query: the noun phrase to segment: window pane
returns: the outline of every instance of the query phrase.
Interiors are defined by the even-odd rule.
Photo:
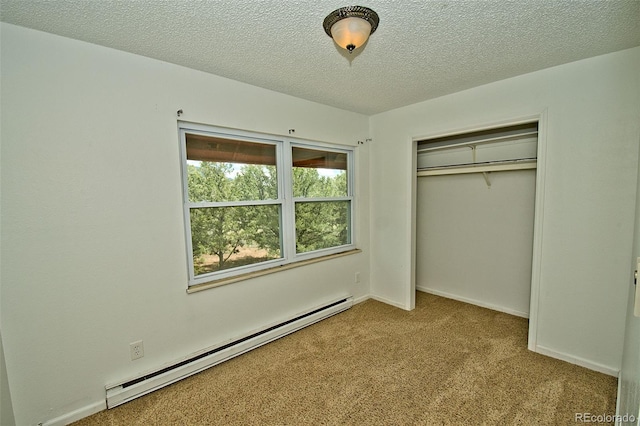
[[[261,205],[259,206],[245,206],[191,209],[190,214],[192,239],[194,271],[196,276],[207,273],[263,262],[268,260],[281,258],[280,205]]]
[[[350,201],[337,201],[335,202],[300,202],[295,204],[296,238],[296,253],[302,253],[327,248],[350,244]]]
[[[316,150],[297,147],[292,147],[293,165],[293,187],[294,197],[317,198],[347,196],[347,153]]]
[[[189,202],[214,202],[237,201],[266,200],[278,198],[278,192],[276,162],[276,145],[232,140],[209,136],[186,134],[188,192]]]

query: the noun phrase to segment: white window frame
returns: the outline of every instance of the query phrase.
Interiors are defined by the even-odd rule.
[[[291,139],[287,150],[290,155],[293,147],[297,147],[332,152],[343,153],[347,154],[347,195],[339,197],[307,198],[290,196],[293,200],[290,207],[293,216],[295,209],[296,202],[325,202],[348,201],[350,206],[349,213],[349,243],[344,245],[338,246],[302,253],[295,253],[296,260],[304,260],[338,253],[353,249],[355,248],[354,235],[354,177],[353,167],[354,163],[354,150],[350,149],[336,148],[335,146],[322,143],[308,143]],[[293,243],[293,247],[294,253],[298,236],[294,236]],[[295,233],[295,217],[291,217],[293,221],[292,226]],[[290,164],[292,169],[292,159],[286,164]],[[288,177],[292,179],[291,172]],[[292,195],[292,188],[290,193]]]
[[[354,159],[355,151],[353,147],[307,141],[291,138],[185,122],[178,122],[183,200],[183,211],[188,272],[188,287],[208,283],[311,259],[342,253],[355,249],[355,208]],[[274,200],[223,202],[190,202],[188,193],[186,133],[220,137],[227,139],[265,144],[272,144],[276,146],[276,160],[278,187],[278,198]],[[258,263],[195,276],[190,218],[190,212],[192,208],[241,206],[242,205],[279,205],[281,210],[280,221],[281,258]],[[293,198],[292,146],[347,154],[347,195],[340,197],[318,198]],[[349,244],[296,254],[295,202],[322,202],[349,201]]]

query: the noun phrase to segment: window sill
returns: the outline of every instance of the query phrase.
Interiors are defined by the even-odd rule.
[[[252,272],[235,276],[230,278],[226,278],[205,283],[193,285],[186,290],[188,294],[194,293],[212,288],[218,287],[249,279],[271,274],[315,263],[355,254],[361,253],[362,249],[354,249],[345,252],[304,260],[283,265],[259,271]]]

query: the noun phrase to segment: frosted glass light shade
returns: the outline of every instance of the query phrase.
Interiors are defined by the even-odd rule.
[[[337,44],[344,49],[351,51],[363,45],[367,40],[371,32],[371,24],[367,21],[358,17],[350,17],[337,21],[331,28],[331,35],[336,44]]]

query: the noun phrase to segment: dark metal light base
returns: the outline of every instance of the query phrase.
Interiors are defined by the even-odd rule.
[[[329,37],[332,37],[331,30],[332,26],[337,22],[343,19],[351,17],[357,17],[365,20],[369,22],[371,26],[371,30],[370,34],[373,34],[376,30],[379,23],[379,15],[374,11],[366,7],[358,6],[349,6],[340,8],[332,12],[324,19],[323,26],[325,31]]]

